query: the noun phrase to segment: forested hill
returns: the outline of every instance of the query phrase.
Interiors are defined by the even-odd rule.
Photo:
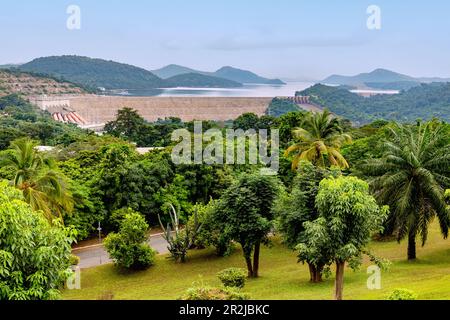
[[[278,79],[269,79],[261,77],[254,73],[249,71],[235,68],[227,66],[222,68],[218,70],[214,73],[215,76],[235,81],[243,83],[265,84],[280,85],[286,84],[284,82]]]
[[[266,81],[266,83],[278,83],[279,80],[273,80],[262,78],[250,72],[231,68],[222,68],[216,73],[201,73],[194,70],[174,65],[155,71],[165,76],[170,75],[170,77],[162,78],[150,71],[130,65],[117,62],[78,56],[55,56],[51,57],[45,57],[36,59],[30,62],[17,67],[17,70],[37,73],[54,77],[58,79],[65,80],[93,89],[104,88],[108,90],[120,89],[143,90],[168,87],[203,87],[214,88],[221,87],[228,88],[241,87],[244,82],[252,80],[257,81]],[[238,78],[244,81],[234,80]]]
[[[151,71],[156,75],[164,79],[183,74],[193,73],[220,78],[226,79],[244,84],[261,84],[278,85],[282,85],[286,83],[278,79],[270,79],[262,77],[250,71],[227,66],[228,67],[223,67],[216,71],[212,72],[201,71],[178,65],[172,64],[159,69]]]
[[[103,87],[107,89],[144,89],[162,87],[164,81],[147,70],[133,66],[116,62],[77,56],[57,56],[49,57],[39,58],[20,66],[20,70],[46,74],[63,79],[89,87],[94,88]]]
[[[349,119],[356,124],[365,124],[378,119],[392,120],[404,122],[410,122],[420,119],[429,119],[436,117],[450,122],[450,83],[433,83],[431,84],[425,84],[415,87],[396,95],[379,95],[368,98],[364,98],[345,89],[338,87],[332,87],[318,84],[301,92],[297,92],[297,95],[306,95],[312,97],[312,101],[321,105],[327,108],[334,113]]]
[[[187,74],[182,74],[169,78],[165,80],[166,86],[171,87],[194,87],[223,88],[234,88],[243,86],[241,83],[234,81],[221,78],[204,75],[193,73],[189,73]]]

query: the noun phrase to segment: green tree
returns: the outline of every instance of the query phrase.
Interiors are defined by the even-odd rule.
[[[156,253],[146,242],[148,240],[147,235],[149,227],[142,215],[136,212],[126,214],[120,225],[120,229],[119,233],[110,233],[105,240],[105,247],[116,265],[122,268],[139,270],[147,268],[153,264]]]
[[[15,187],[22,191],[25,199],[35,211],[41,210],[50,221],[53,216],[62,217],[62,211],[71,211],[73,207],[73,200],[67,187],[64,176],[58,172],[54,159],[47,157],[36,150],[36,144],[30,140],[25,138],[12,142],[12,152],[6,152],[0,161],[0,165],[11,168],[14,172],[15,176],[12,182]]]
[[[380,262],[364,249],[371,239],[372,234],[381,230],[383,222],[387,214],[387,207],[380,208],[374,198],[369,193],[369,187],[367,183],[354,177],[325,178],[321,183],[316,200],[316,205],[319,212],[319,218],[312,222],[305,222],[305,240],[297,246],[299,253],[299,261],[308,262],[316,260],[327,261],[327,265],[336,263],[335,300],[342,300],[345,263],[349,263],[351,268],[355,268],[361,264],[362,254],[366,253],[377,262]]]
[[[71,253],[71,245],[74,235],[71,230],[64,228],[56,222],[52,225],[40,214],[32,210],[18,190],[8,186],[6,182],[0,182],[0,296],[0,300],[43,300],[56,299],[60,296],[58,289],[71,274],[69,260]]]
[[[157,215],[162,212],[161,207],[170,199],[176,198],[176,201],[184,195],[182,191],[183,183],[171,185],[174,178],[174,174],[170,165],[165,157],[156,157],[152,159],[146,159],[140,160],[134,149],[131,146],[122,144],[113,144],[106,147],[102,150],[103,156],[100,164],[98,176],[96,178],[95,187],[105,207],[108,217],[116,210],[123,208],[130,208],[143,214],[147,217],[149,222],[157,223]],[[105,226],[110,229],[114,227],[107,222]],[[179,191],[180,195],[172,194]]]
[[[305,233],[304,223],[314,221],[319,217],[319,213],[316,207],[315,202],[319,187],[320,182],[325,178],[330,176],[333,173],[329,170],[314,166],[310,163],[306,161],[300,165],[297,175],[294,180],[292,189],[287,192],[282,192],[274,205],[274,211],[277,217],[277,224],[278,230],[282,233],[284,241],[289,248],[294,250],[298,244],[306,240]],[[307,261],[310,272],[310,282],[321,282],[323,270],[327,262],[316,257]]]
[[[347,162],[340,152],[340,148],[346,143],[350,143],[352,139],[348,134],[344,133],[340,120],[332,115],[327,109],[322,113],[309,113],[306,117],[301,127],[294,130],[293,133],[298,142],[288,148],[285,153],[286,156],[295,153],[292,165],[293,170],[297,169],[300,160],[304,160],[309,161],[318,166],[325,167],[326,165],[335,166],[345,169],[349,167]]]
[[[109,122],[105,125],[105,130],[107,133],[117,137],[124,138],[129,141],[138,142],[141,131],[145,123],[144,118],[139,115],[137,111],[130,108],[124,108],[118,111],[116,120]]]
[[[278,120],[278,126],[280,138],[280,142],[283,147],[287,147],[293,138],[292,133],[293,129],[298,128],[302,123],[307,112],[300,112],[289,112],[281,116]]]
[[[216,206],[213,220],[218,224],[218,229],[223,230],[223,236],[228,239],[236,241],[241,245],[247,266],[249,277],[258,277],[260,249],[261,244],[268,243],[268,235],[273,226],[273,216],[272,209],[273,203],[279,191],[279,183],[272,177],[255,174],[243,174],[230,188],[226,190]],[[253,264],[251,257],[253,252]]]
[[[429,122],[424,124],[420,123],[416,126],[404,125],[393,125],[390,131],[390,138],[384,144],[384,153],[381,159],[368,160],[362,167],[362,171],[373,179],[370,182],[378,201],[391,207],[391,213],[388,222],[396,230],[398,242],[408,236],[408,260],[416,260],[416,237],[420,234],[422,245],[426,244],[429,223],[437,216],[443,236],[447,237],[450,223],[449,212],[446,207],[444,196],[445,187],[450,185],[450,147],[448,134],[444,126],[435,122]]]
[[[234,129],[241,129],[245,131],[248,130],[252,129],[257,130],[258,128],[259,122],[259,118],[256,114],[252,113],[246,113],[240,116],[234,121],[233,126]]]

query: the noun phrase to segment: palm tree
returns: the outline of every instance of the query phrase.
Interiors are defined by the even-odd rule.
[[[295,154],[292,164],[292,169],[296,170],[300,161],[305,160],[311,162],[316,165],[321,167],[325,167],[327,163],[331,166],[337,166],[344,169],[349,167],[348,163],[339,151],[344,143],[351,143],[352,140],[349,134],[344,133],[339,119],[335,117],[327,110],[322,113],[309,113],[306,117],[301,127],[294,130],[293,135],[299,141],[286,150],[285,157],[294,152]]]
[[[53,159],[45,157],[36,150],[36,144],[27,138],[14,141],[11,146],[13,148],[0,159],[0,166],[5,166],[11,168],[14,172],[15,176],[11,183],[22,192],[25,199],[35,211],[42,211],[46,217],[51,221],[54,216],[61,217],[63,210],[71,212],[73,205],[73,201],[69,191],[67,190],[64,178],[56,169]]]
[[[416,260],[416,237],[420,235],[422,242],[422,246],[426,244],[429,223],[437,216],[442,234],[446,239],[450,222],[449,214],[444,195],[444,186],[450,185],[450,146],[448,136],[443,125],[434,121],[424,124],[420,123],[416,126],[394,124],[390,129],[390,139],[384,143],[384,156],[380,159],[368,160],[362,167],[363,172],[372,177],[371,184],[377,198],[381,203],[389,205],[391,209],[390,217],[388,222],[394,229],[397,234],[398,242],[408,236],[408,260]]]

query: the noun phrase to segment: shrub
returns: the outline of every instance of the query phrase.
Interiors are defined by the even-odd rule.
[[[233,243],[225,234],[222,230],[218,229],[214,220],[214,207],[216,203],[212,200],[206,205],[201,205],[197,204],[194,208],[198,213],[198,220],[202,225],[202,227],[195,238],[194,245],[197,248],[203,248],[211,246],[215,246],[217,256],[222,257],[228,256],[234,251],[235,247]],[[193,226],[194,224],[195,217],[193,214],[188,221],[188,226]]]
[[[110,256],[113,260],[116,266],[127,269],[141,270],[150,267],[154,263],[156,252],[145,242],[147,239],[147,231],[149,227],[143,216],[138,213],[129,213],[131,214],[126,214],[120,225],[120,229],[119,233],[111,233],[105,240],[105,246]]]
[[[410,290],[406,289],[396,289],[388,296],[388,300],[417,300],[418,296],[417,294]]]
[[[237,288],[216,288],[205,286],[196,286],[198,287],[189,288],[184,296],[181,297],[181,300],[249,300],[249,295],[245,293],[240,292]]]
[[[120,230],[121,223],[124,219],[127,214],[131,214],[136,212],[129,208],[122,208],[114,211],[113,211],[110,217],[109,222],[113,231],[117,231]]]
[[[230,268],[228,269],[222,270],[222,271],[218,273],[218,277],[221,281],[225,287],[244,288],[247,277],[247,274],[245,270],[238,268]]]
[[[80,262],[80,258],[77,256],[73,254],[71,254],[69,259],[70,263],[70,265],[75,266],[79,264]]]

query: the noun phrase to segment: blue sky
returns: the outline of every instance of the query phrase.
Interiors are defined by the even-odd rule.
[[[450,77],[450,21],[448,17],[450,2],[446,0],[370,0],[189,0],[127,0],[2,0],[0,11],[0,64],[26,62],[40,56],[74,54],[109,59],[132,64],[149,69],[154,69],[172,63],[205,70],[214,70],[224,65],[230,65],[251,70],[266,76],[277,77],[321,79],[333,73],[350,74],[369,71],[381,67],[416,76],[437,76]],[[382,30],[369,30],[366,26],[368,5],[377,5],[381,8]],[[71,30],[66,29],[67,8],[71,3],[81,8],[81,30]]]

